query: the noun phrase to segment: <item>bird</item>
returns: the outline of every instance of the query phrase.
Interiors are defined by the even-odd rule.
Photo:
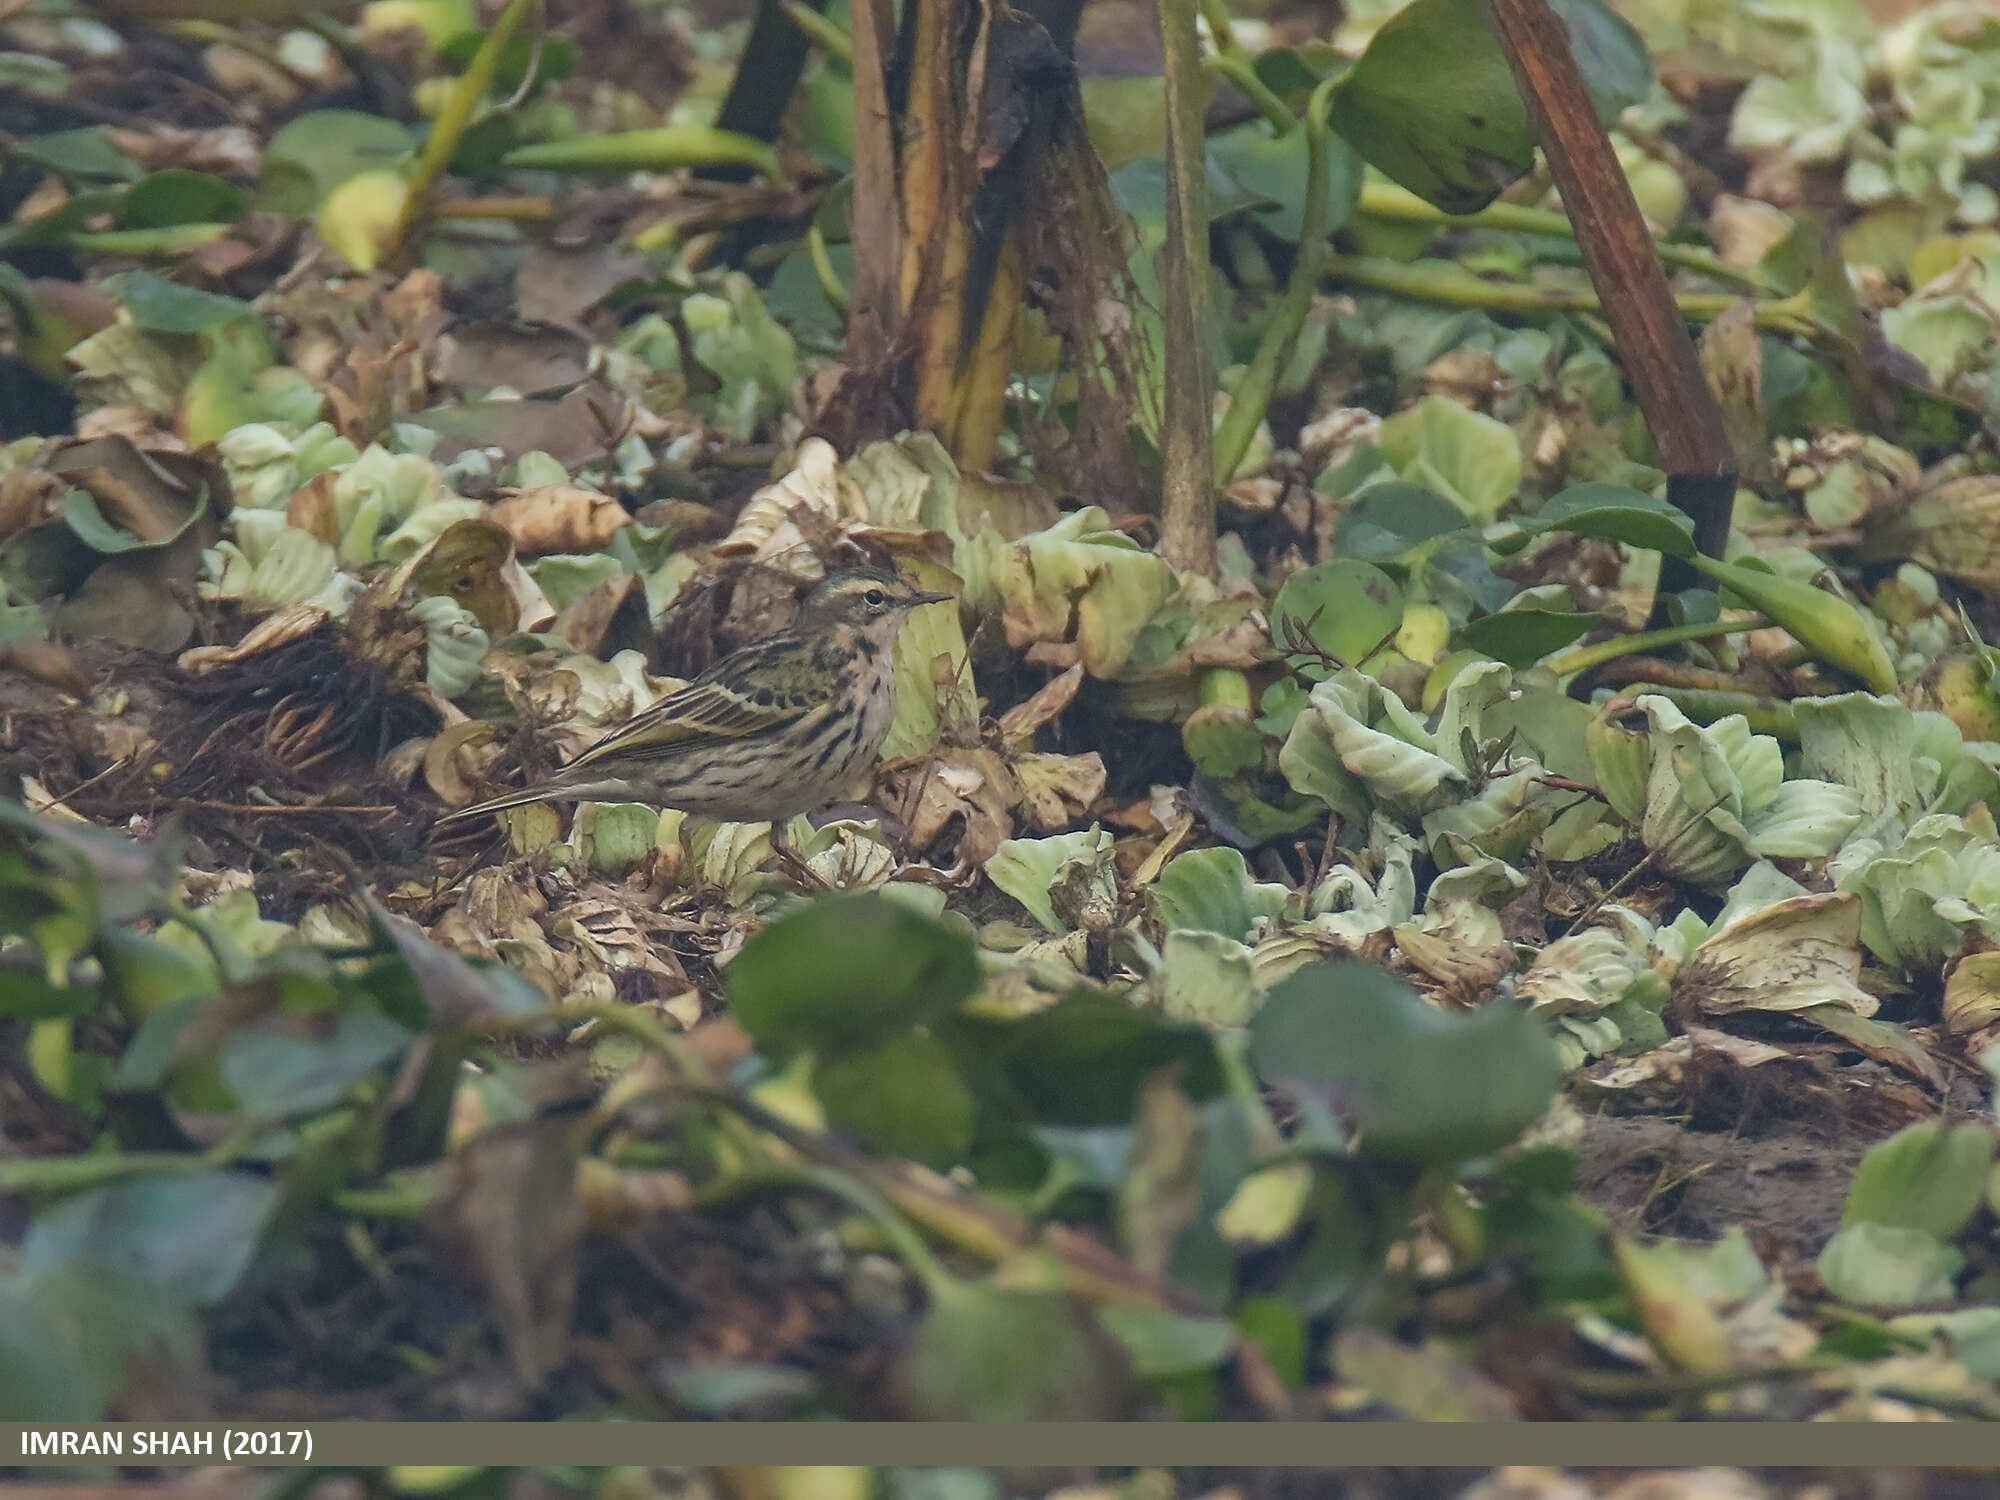
[[[893,643],[910,611],[955,596],[915,589],[894,572],[873,566],[833,572],[808,592],[790,629],[733,652],[590,746],[547,781],[448,813],[436,826],[459,823],[513,807],[543,802],[635,802],[725,821],[778,823],[831,804],[878,755],[893,720],[895,701]]]

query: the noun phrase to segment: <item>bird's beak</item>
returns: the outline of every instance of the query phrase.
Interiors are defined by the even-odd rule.
[[[956,596],[950,593],[918,591],[911,594],[909,601],[910,608],[953,600]]]

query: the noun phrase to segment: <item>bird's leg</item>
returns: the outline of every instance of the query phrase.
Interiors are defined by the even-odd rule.
[[[790,820],[774,820],[771,825],[770,841],[774,855],[809,889],[825,892],[833,890],[833,886],[816,872],[790,846],[783,833]]]

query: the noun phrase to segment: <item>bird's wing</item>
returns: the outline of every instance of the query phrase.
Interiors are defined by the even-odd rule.
[[[776,731],[812,710],[823,698],[796,690],[779,660],[765,661],[774,641],[732,655],[606,735],[563,769],[567,775],[610,757],[648,759],[676,756],[694,748],[719,746]]]

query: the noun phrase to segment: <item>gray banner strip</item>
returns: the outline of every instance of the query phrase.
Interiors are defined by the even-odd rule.
[[[0,1424],[0,1468],[296,1464],[372,1466],[385,1464],[766,1466],[771,1465],[1032,1466],[1447,1466],[1525,1464],[1654,1468],[1686,1465],[1961,1468],[2000,1474],[2000,1435],[1989,1425],[1956,1422],[1905,1424],[1610,1423],[1596,1424],[1200,1423],[1052,1424],[642,1423],[338,1423]]]

